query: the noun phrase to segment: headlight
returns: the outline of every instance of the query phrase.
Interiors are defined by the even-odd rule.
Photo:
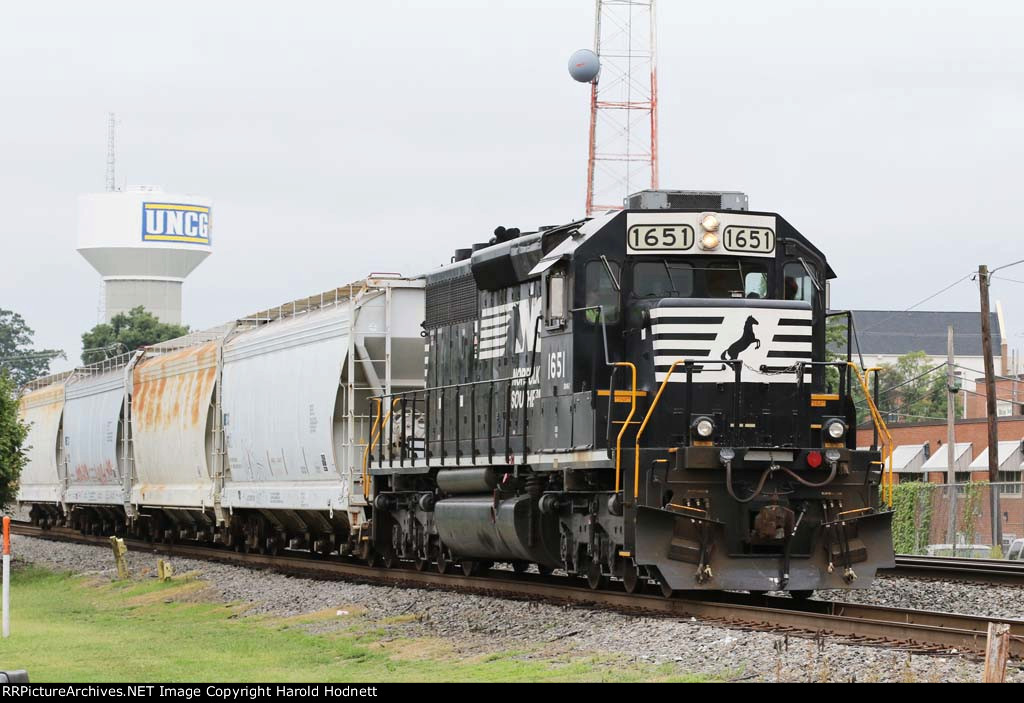
[[[693,428],[701,438],[708,438],[714,433],[714,423],[710,418],[702,417],[696,420],[693,425]]]
[[[828,461],[833,464],[839,461],[840,457],[840,451],[833,449],[829,449],[825,451],[825,456]]]
[[[707,214],[702,218],[701,223],[702,228],[707,232],[716,232],[719,228],[720,224],[718,218],[712,214]]]
[[[707,232],[701,237],[700,244],[701,248],[705,250],[713,250],[719,246],[719,236],[714,232]]]
[[[825,429],[827,436],[834,440],[839,440],[846,434],[846,426],[841,420],[835,419],[830,421],[826,424]]]

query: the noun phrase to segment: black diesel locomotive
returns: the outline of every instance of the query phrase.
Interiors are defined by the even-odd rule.
[[[789,590],[800,596],[820,588],[865,588],[879,568],[892,566],[891,513],[885,506],[887,476],[879,447],[857,448],[853,386],[867,388],[859,370],[846,359],[826,360],[827,282],[835,276],[821,251],[777,213],[747,211],[745,194],[648,190],[629,198],[626,210],[529,233],[499,228],[492,242],[457,252],[451,264],[426,276],[426,389],[374,398],[375,427],[365,461],[373,496],[372,534],[364,555],[388,563],[411,559],[419,569],[434,563],[442,573],[457,565],[468,575],[502,561],[521,571],[533,564],[543,573],[560,568],[598,588],[613,576],[631,593],[651,579],[665,592],[696,589]]]

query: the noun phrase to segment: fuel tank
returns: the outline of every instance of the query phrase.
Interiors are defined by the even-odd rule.
[[[557,516],[542,514],[529,496],[520,496],[499,501],[496,506],[492,496],[454,497],[439,501],[434,509],[434,522],[442,543],[450,549],[455,556],[496,561],[520,560],[534,562],[555,568],[560,567],[558,521]]]

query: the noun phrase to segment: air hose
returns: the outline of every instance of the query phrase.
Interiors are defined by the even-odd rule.
[[[838,462],[830,462],[831,468],[829,475],[825,480],[819,483],[809,482],[788,468],[776,465],[771,466],[764,471],[751,495],[745,498],[739,498],[734,491],[732,479],[732,460],[725,462],[726,474],[726,488],[729,495],[739,503],[749,503],[761,494],[768,476],[775,470],[781,470],[806,487],[813,488],[821,488],[832,482],[836,478]]]

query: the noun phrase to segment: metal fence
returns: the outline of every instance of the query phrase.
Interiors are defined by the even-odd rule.
[[[1024,538],[1024,497],[1021,483],[1001,483],[971,482],[952,485],[919,482],[897,484],[894,495],[893,539],[897,553],[907,554],[985,558],[1000,558],[1006,554],[1014,539]],[[997,498],[1002,537],[999,549],[995,549],[992,530],[993,492]]]

